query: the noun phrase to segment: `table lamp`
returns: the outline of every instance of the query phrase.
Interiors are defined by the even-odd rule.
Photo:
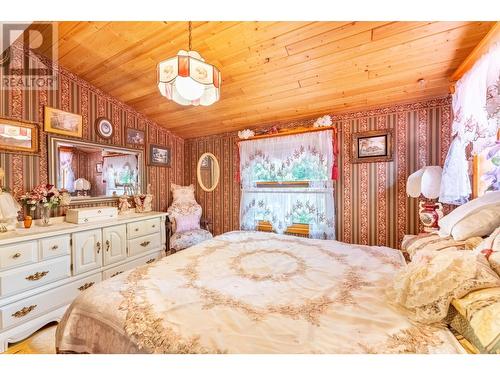
[[[423,197],[428,199],[419,202],[419,216],[424,228],[424,232],[433,232],[439,229],[438,223],[440,218],[443,217],[443,208],[441,203],[437,202],[437,198],[439,197],[442,173],[442,168],[439,166],[426,166],[415,172],[408,177],[406,189],[408,195],[415,198]]]

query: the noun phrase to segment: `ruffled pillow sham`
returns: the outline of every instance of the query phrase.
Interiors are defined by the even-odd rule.
[[[411,263],[396,275],[392,285],[387,290],[388,301],[400,308],[413,320],[422,323],[436,323],[442,321],[447,315],[451,301],[455,298],[460,298],[472,291],[484,288],[500,286],[500,278],[490,267],[484,255],[470,251],[457,251],[453,249],[438,251],[422,251],[416,254]]]
[[[498,227],[489,237],[485,239],[476,247],[475,252],[478,253],[483,253],[487,258],[489,262],[491,268],[500,276],[500,227]]]
[[[412,259],[419,251],[429,251],[456,250],[474,250],[478,244],[479,244],[484,240],[480,237],[467,238],[466,240],[458,241],[455,240],[451,237],[441,237],[436,233],[422,233],[417,235],[406,235],[403,240],[401,246],[401,250],[408,255],[408,259]]]

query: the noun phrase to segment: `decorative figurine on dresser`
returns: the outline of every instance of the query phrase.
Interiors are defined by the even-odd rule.
[[[119,197],[119,201],[118,205],[119,215],[124,215],[128,214],[132,212],[131,208],[131,204],[129,202],[129,196],[125,194],[124,196]]]
[[[50,226],[43,226],[40,220],[34,220],[31,228],[25,228],[20,221],[14,230],[0,234],[0,352],[6,351],[8,344],[22,340],[51,321],[60,321],[66,309],[76,296],[100,281],[117,276],[140,265],[152,263],[163,256],[166,250],[165,213],[160,212],[134,213],[118,216],[117,207],[98,206],[82,208],[68,208],[66,217],[52,217]],[[0,197],[1,214],[5,216],[2,201]]]
[[[147,193],[145,194],[139,194],[134,196],[134,200],[136,212],[139,213],[143,213],[152,211],[152,204],[153,196],[151,193],[151,186],[152,185],[148,184],[147,189]]]

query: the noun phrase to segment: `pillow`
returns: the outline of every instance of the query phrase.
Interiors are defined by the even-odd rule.
[[[478,352],[483,353],[500,354],[500,287],[486,288],[472,292],[461,298],[452,300],[452,304],[456,311],[456,313],[451,312],[448,323],[454,329],[474,345]]]
[[[173,194],[173,203],[171,204],[184,203],[189,203],[193,202],[196,203],[196,201],[194,195],[194,185],[184,186],[178,185],[171,183],[171,190]]]
[[[181,232],[193,230],[200,229],[200,220],[198,215],[194,214],[191,215],[177,216],[175,220],[176,224],[176,231],[174,232]]]
[[[451,301],[455,298],[460,298],[472,291],[484,288],[500,286],[500,278],[490,267],[484,255],[466,251],[446,250],[439,251],[422,251],[418,253],[407,267],[399,272],[394,279],[393,284],[388,287],[387,294],[389,301],[399,307],[412,319],[418,322],[427,324],[439,322],[446,318]]]
[[[403,240],[401,246],[401,250],[408,255],[411,260],[418,252],[430,250],[439,251],[448,249],[461,250],[474,250],[478,244],[482,242],[482,237],[474,237],[468,238],[464,241],[457,241],[450,237],[443,238],[437,235],[437,233],[421,233],[417,235],[406,235]]]
[[[467,216],[455,224],[452,229],[451,234],[455,240],[459,241],[464,240],[470,237],[478,236],[480,237],[490,235],[496,228],[500,226],[500,205],[484,208]]]
[[[484,240],[476,247],[475,252],[478,253],[483,253],[487,258],[489,262],[491,268],[500,276],[500,226],[498,226],[489,237]]]
[[[493,208],[500,206],[500,191],[491,191],[478,198],[472,200],[458,207],[448,214],[439,220],[440,229],[438,234],[442,237],[451,236],[453,227],[459,222],[468,216],[484,209]]]

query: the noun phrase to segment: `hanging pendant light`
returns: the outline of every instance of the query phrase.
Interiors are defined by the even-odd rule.
[[[158,64],[158,86],[160,93],[168,99],[173,101],[182,105],[202,105],[207,106],[212,104],[220,99],[220,93],[221,75],[219,70],[214,66],[205,62],[205,61],[198,52],[192,50],[191,40],[192,26],[191,21],[189,21],[189,51],[180,50],[176,56],[163,61]]]

